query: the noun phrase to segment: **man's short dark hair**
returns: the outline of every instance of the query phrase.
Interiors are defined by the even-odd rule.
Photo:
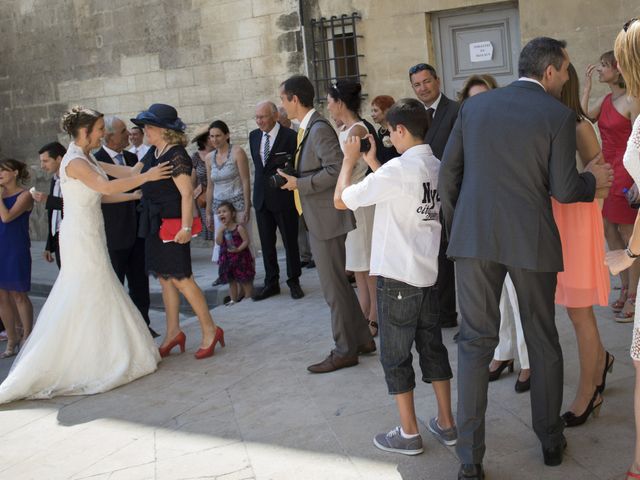
[[[389,126],[396,130],[398,125],[402,125],[415,137],[420,138],[424,138],[427,130],[428,120],[427,113],[424,104],[418,100],[413,98],[404,98],[399,100],[389,108],[386,114],[386,121]]]
[[[519,76],[537,79],[539,80],[543,78],[546,69],[550,64],[559,71],[566,57],[564,50],[566,47],[566,41],[553,39],[548,37],[537,37],[528,42],[522,50],[519,59]]]
[[[301,105],[312,109],[315,95],[315,91],[313,85],[307,76],[300,75],[294,75],[281,83],[281,85],[283,92],[287,97],[290,102],[294,95],[297,96]]]
[[[39,149],[38,154],[42,154],[46,152],[50,157],[54,159],[58,157],[63,157],[66,153],[66,149],[63,145],[56,141],[54,141],[45,145]]]
[[[434,67],[426,63],[419,63],[409,68],[409,78],[411,81],[411,77],[415,74],[421,71],[428,71],[432,75],[434,79],[438,79],[438,76]]]

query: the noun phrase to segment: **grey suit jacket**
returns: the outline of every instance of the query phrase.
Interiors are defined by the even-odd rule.
[[[297,183],[301,201],[304,218],[310,233],[320,240],[325,240],[345,234],[355,228],[355,220],[352,212],[348,210],[338,210],[334,207],[333,198],[338,176],[341,168],[343,156],[335,130],[325,121],[317,121],[322,118],[316,111],[312,116],[307,127],[308,131],[300,152],[298,163],[298,178]]]
[[[439,189],[445,224],[449,237],[448,256],[488,260],[523,269],[546,272],[563,271],[560,237],[552,214],[550,195],[563,203],[592,201],[595,193],[595,178],[591,173],[578,174],[576,168],[576,114],[543,90],[542,86],[526,81],[517,81],[508,86],[472,97],[463,104],[444,152],[439,177]]]

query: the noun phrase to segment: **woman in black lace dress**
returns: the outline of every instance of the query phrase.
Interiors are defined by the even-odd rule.
[[[148,110],[140,113],[132,122],[137,125],[143,127],[147,141],[152,146],[143,159],[143,171],[168,160],[173,166],[173,173],[170,179],[153,182],[143,188],[143,212],[141,216],[141,233],[146,237],[146,263],[148,271],[159,279],[166,313],[167,329],[160,351],[162,357],[168,356],[173,347],[178,346],[184,352],[186,336],[180,329],[179,320],[180,293],[184,296],[198,317],[202,331],[202,342],[195,356],[200,359],[212,356],[217,342],[224,346],[224,333],[213,321],[203,293],[195,281],[192,272],[190,249],[191,232],[194,211],[193,188],[191,180],[192,162],[184,147],[187,141],[184,131],[186,127],[178,117],[175,109],[169,105],[153,104]],[[177,231],[173,241],[166,242],[160,239],[159,230],[162,219],[174,219],[181,218],[182,228]]]

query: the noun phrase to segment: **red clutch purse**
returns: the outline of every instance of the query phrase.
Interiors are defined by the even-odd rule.
[[[172,242],[177,234],[182,228],[182,218],[163,218],[162,221],[159,232],[160,239],[164,242]],[[202,230],[202,223],[200,217],[194,217],[191,227],[191,236],[194,237],[198,235]]]

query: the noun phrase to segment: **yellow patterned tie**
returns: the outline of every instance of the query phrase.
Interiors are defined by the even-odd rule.
[[[299,192],[296,188],[294,191],[294,201],[296,209],[299,215],[302,215],[302,207]],[[299,147],[301,142],[304,135],[304,129],[299,128],[297,135],[297,147]],[[299,148],[296,153],[294,166],[297,171],[298,165],[299,160],[300,152]]]

